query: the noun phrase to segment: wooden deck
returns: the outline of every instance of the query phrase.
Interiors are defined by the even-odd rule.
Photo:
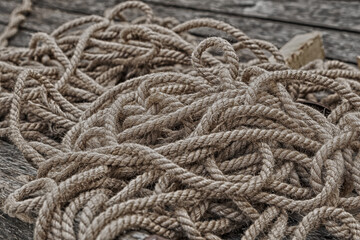
[[[269,41],[280,47],[295,35],[316,30],[322,32],[325,50],[326,58],[339,60],[356,65],[356,56],[360,54],[360,3],[356,0],[345,0],[341,1],[329,0],[295,0],[291,1],[281,0],[169,0],[143,0],[151,6],[157,16],[171,16],[183,21],[195,18],[209,17],[225,21],[242,30],[251,37]],[[33,12],[22,25],[18,34],[10,41],[10,45],[19,46],[26,46],[32,33],[40,31],[45,32],[50,32],[64,22],[82,16],[90,14],[102,14],[106,8],[113,6],[122,1],[118,0],[33,0]],[[5,142],[0,140],[0,204],[11,190],[21,186],[22,181],[16,176],[34,171],[25,161],[15,147]],[[0,212],[0,239],[32,239],[32,226],[11,218]],[[0,0],[0,33],[5,28],[9,15],[14,8],[21,3],[21,0]],[[221,33],[201,29],[191,32],[196,35],[202,37],[213,35],[217,35]],[[137,237],[126,237],[122,239],[141,239],[141,234]]]
[[[223,0],[219,1],[205,0],[143,0],[152,7],[157,16],[172,16],[182,21],[202,17],[210,17],[228,22],[242,30],[251,37],[267,40],[280,47],[295,35],[315,30],[322,31],[327,58],[336,59],[350,63],[356,63],[356,55],[360,53],[360,6],[359,1],[311,0]],[[33,12],[22,26],[19,34],[10,43],[17,46],[25,46],[30,38],[32,33],[37,31],[50,32],[62,23],[86,14],[98,14],[102,15],[105,9],[122,1],[118,0],[107,0],[103,1],[91,0],[35,0]],[[0,0],[0,32],[7,22],[9,14],[22,0]],[[206,31],[200,29],[192,32],[197,35],[206,36],[215,33]]]

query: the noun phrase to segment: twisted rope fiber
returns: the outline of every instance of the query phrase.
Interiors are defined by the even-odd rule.
[[[27,48],[1,48],[0,53],[0,137],[8,139],[20,149],[27,161],[37,169],[37,176],[29,176],[29,181],[10,195],[2,207],[4,212],[23,221],[35,223],[34,239],[114,239],[129,230],[141,229],[172,239],[221,239],[234,233],[245,239],[305,239],[310,232],[322,226],[333,236],[343,239],[360,239],[360,144],[359,140],[360,74],[358,70],[338,61],[315,61],[297,70],[290,69],[275,46],[267,42],[249,38],[239,30],[223,22],[210,19],[198,19],[179,24],[174,18],[155,18],[150,7],[141,2],[134,1],[120,4],[106,12],[105,16],[87,16],[67,22],[50,34],[38,33],[34,34]],[[198,43],[187,31],[202,27],[213,28],[226,33],[235,41],[234,45],[218,37],[210,37]],[[127,20],[123,11],[130,8],[140,9],[145,15],[134,20]],[[10,19],[11,25],[3,35],[7,42],[19,20]],[[243,57],[243,49],[251,50],[254,59],[246,62]],[[326,108],[328,113],[304,104],[305,100]],[[211,49],[218,50],[213,55]]]
[[[31,12],[31,0],[23,0],[23,3],[19,6],[14,9],[9,19],[9,22],[6,28],[2,34],[0,34],[0,47],[6,47],[8,44],[8,39],[9,39],[16,34],[20,25],[25,19],[24,13],[25,14]]]

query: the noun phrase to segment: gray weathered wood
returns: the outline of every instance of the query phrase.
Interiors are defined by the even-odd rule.
[[[37,7],[36,1],[34,1],[31,14],[29,14],[25,21],[21,25],[21,29],[28,30],[32,32],[39,32],[39,31],[48,33],[55,29],[55,28],[68,21],[76,18],[82,16],[82,15],[70,13],[62,11],[55,9]],[[7,23],[9,15],[14,8],[19,5],[21,1],[14,1],[2,0],[0,3],[0,23]]]
[[[236,15],[251,18],[262,18],[262,19],[307,25],[318,27],[334,28],[342,31],[347,30],[360,32],[360,20],[359,16],[360,8],[358,1],[342,1],[310,0],[294,0],[290,1],[278,0],[224,0],[220,1],[172,0],[143,0],[150,4],[160,4],[164,6],[174,6],[211,12],[222,13],[226,15]],[[110,7],[119,2],[119,0],[95,1],[87,2],[86,6],[82,1],[77,0],[68,5],[67,1],[53,0],[40,0],[38,3],[42,5],[67,10],[73,10],[81,12],[91,12],[101,14],[104,7]]]
[[[317,23],[319,27],[308,26],[308,24],[290,23],[273,19],[264,15],[261,18],[257,17],[246,16],[245,12],[255,11],[253,7],[245,7],[247,2],[250,6],[251,3],[258,2],[253,6],[258,6],[259,2],[267,2],[268,5],[270,1],[245,1],[240,4],[235,4],[233,9],[241,8],[244,14],[230,14],[220,13],[213,9],[224,7],[224,11],[232,9],[229,5],[236,0],[226,1],[205,1],[185,0],[177,1],[165,0],[159,5],[160,0],[147,0],[158,16],[172,16],[182,21],[188,20],[201,17],[210,17],[225,21],[239,28],[251,37],[262,39],[269,41],[280,47],[295,35],[310,32],[315,30],[323,33],[324,44],[327,58],[341,60],[347,62],[356,63],[356,57],[360,50],[360,33],[356,32],[357,30],[351,31],[337,30],[342,26],[341,20],[337,28],[324,28]],[[54,0],[36,0],[33,12],[22,26],[26,30],[31,32],[38,31],[48,32],[54,29],[62,23],[85,14],[102,14],[107,7],[113,6],[122,1],[112,0],[104,1],[88,0],[86,5],[80,0],[66,1]],[[6,1],[0,1],[0,23],[6,21],[6,17],[19,1],[4,0]],[[267,15],[276,15],[280,4],[278,1],[273,1],[275,7],[269,8],[271,12]],[[213,35],[214,31],[204,31],[200,29],[191,32],[203,36]],[[16,36],[11,43],[19,45],[19,37]],[[283,3],[286,9],[290,9],[291,5]],[[21,39],[28,39],[29,34],[25,34]],[[348,9],[351,3],[343,4]],[[331,16],[331,10],[326,13]],[[202,10],[209,6],[209,10]],[[336,12],[341,11],[337,9],[332,10]],[[354,19],[354,26],[358,25]],[[178,7],[181,3],[185,6]],[[165,5],[171,2],[171,6]],[[266,11],[265,7],[261,12]],[[259,9],[256,14],[260,14]],[[295,7],[299,8],[298,3]]]
[[[29,164],[25,160],[22,155],[17,148],[10,144],[0,140],[0,206],[1,206],[6,197],[14,190],[22,186],[24,183],[19,176],[26,174],[27,175],[32,175],[36,174],[35,169]],[[0,212],[0,239],[31,239],[33,234],[32,226],[17,219],[9,217],[9,216]]]
[[[291,23],[302,25],[307,25],[315,27],[321,27],[335,29],[341,31],[345,31],[360,32],[360,5],[358,1],[351,2],[349,1],[299,0],[286,1],[282,0],[237,0],[215,1],[207,1],[179,0],[175,1],[171,0],[143,0],[146,2],[159,4],[167,6],[174,6],[212,12],[221,13],[228,15],[234,15],[251,18],[257,18],[275,21]]]

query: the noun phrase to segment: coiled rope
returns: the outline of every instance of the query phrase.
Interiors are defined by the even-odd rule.
[[[252,39],[239,30],[223,22],[212,19],[198,19],[180,23],[171,18],[157,18],[150,7],[141,2],[133,1],[115,6],[102,17],[93,15],[79,18],[64,24],[50,34],[40,33],[34,34],[27,48],[5,48],[7,40],[15,33],[20,21],[12,19],[2,38],[3,47],[0,52],[0,137],[8,139],[20,149],[27,161],[37,169],[37,176],[30,176],[30,181],[9,196],[2,207],[5,213],[27,222],[34,222],[34,239],[114,239],[130,229],[141,229],[171,239],[221,239],[229,233],[236,233],[244,239],[305,239],[309,232],[323,226],[333,236],[343,239],[360,239],[360,137],[360,71],[338,61],[315,61],[298,70],[290,69],[275,46],[268,42]],[[232,44],[222,38],[210,37],[198,44],[187,32],[200,27],[213,28],[226,33],[238,42]],[[144,11],[144,16],[130,21],[121,13],[130,7]],[[249,62],[242,62],[241,49],[249,49],[255,57]],[[305,104],[303,100],[328,108],[327,114]],[[21,7],[12,15],[15,19],[25,10]],[[216,54],[211,54],[210,49],[217,49]]]

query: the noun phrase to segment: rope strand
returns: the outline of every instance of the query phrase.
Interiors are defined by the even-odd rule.
[[[344,63],[333,61],[324,62],[317,60],[298,70],[291,70],[278,50],[272,43],[249,38],[242,31],[223,22],[211,19],[198,19],[180,23],[171,18],[157,18],[147,4],[136,1],[122,3],[107,11],[105,16],[86,16],[65,23],[50,34],[38,33],[34,34],[27,48],[6,48],[8,39],[13,36],[31,5],[30,0],[24,0],[23,5],[13,11],[8,26],[0,38],[1,51],[0,62],[0,138],[6,138],[18,147],[26,158],[37,170],[37,176],[30,176],[30,181],[9,195],[2,208],[6,214],[35,224],[34,239],[114,239],[129,230],[143,230],[171,239],[222,239],[232,234],[238,234],[244,239],[305,239],[309,232],[324,226],[328,234],[341,238],[360,239],[360,192],[359,143],[360,72]],[[234,44],[217,37],[210,37],[198,43],[187,31],[201,26],[226,32],[238,41]],[[126,19],[122,12],[130,8],[140,10],[144,16],[132,20]],[[246,49],[253,53],[254,59],[247,62],[239,50]]]

